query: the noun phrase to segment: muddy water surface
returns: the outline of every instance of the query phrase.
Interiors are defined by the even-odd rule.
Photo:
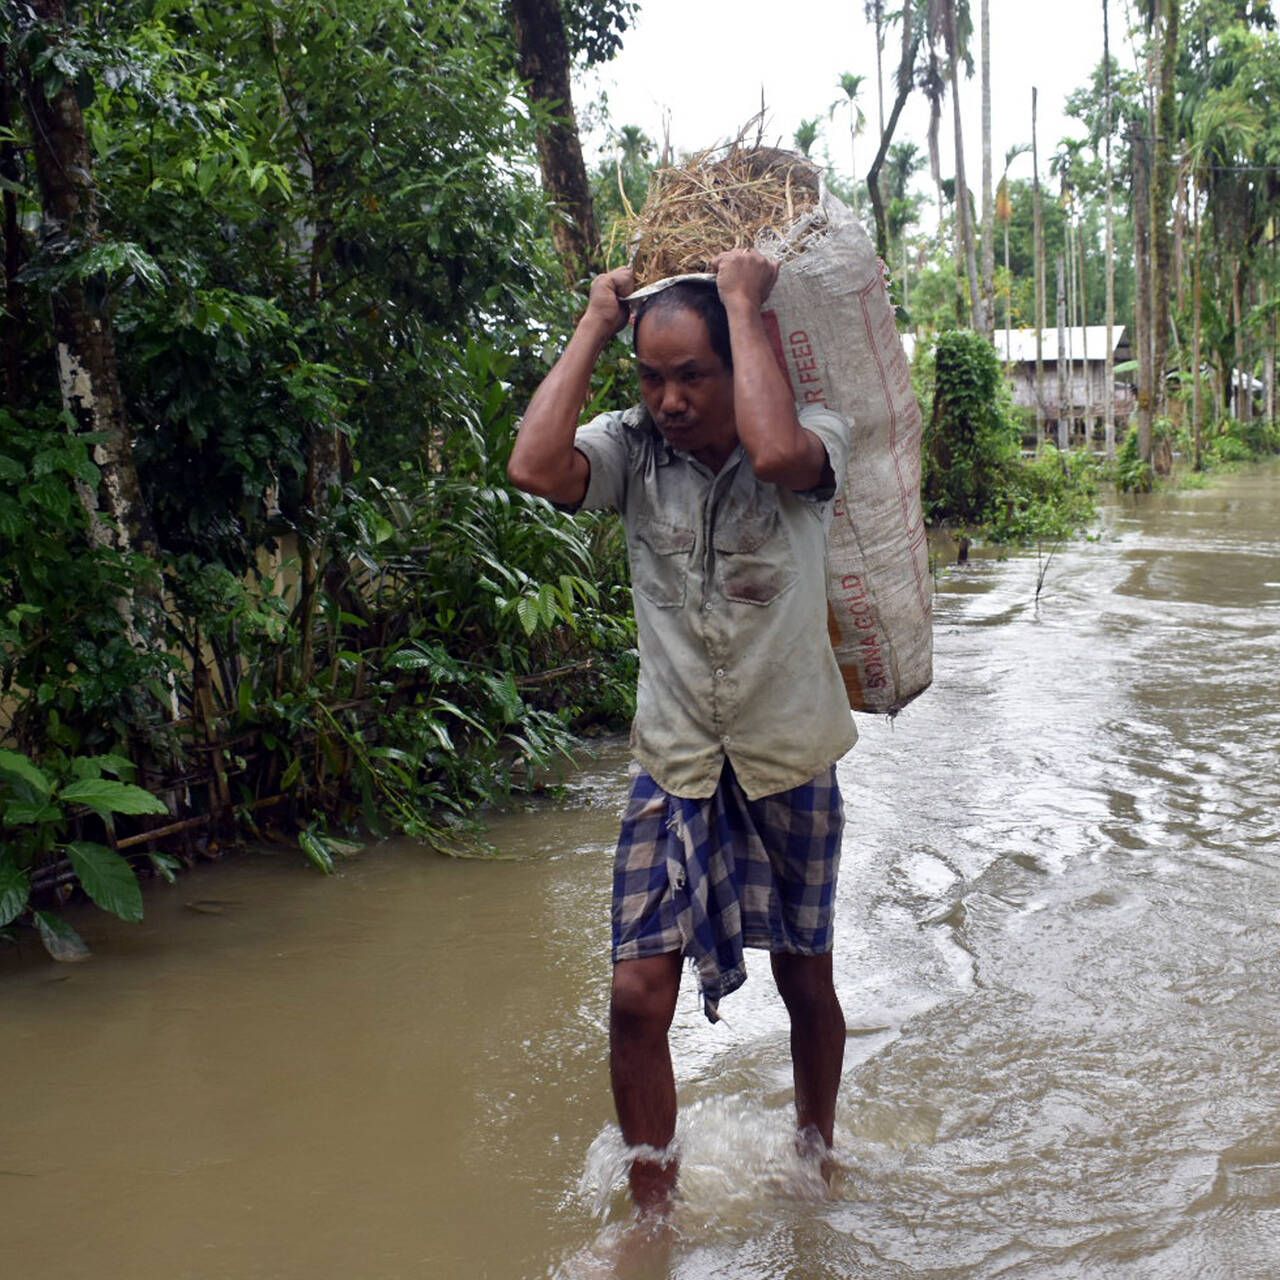
[[[839,907],[837,979],[851,1029],[836,1137],[842,1166],[829,1199],[791,1152],[787,1028],[763,963],[723,1008],[729,1024],[710,1028],[687,990],[672,1032],[682,1109],[683,1192],[674,1241],[644,1246],[627,1236],[604,1060],[609,857],[624,786],[625,754],[612,743],[553,801],[494,819],[502,862],[451,862],[405,846],[380,848],[323,881],[290,855],[235,860],[149,890],[143,926],[76,917],[97,954],[84,966],[53,967],[31,951],[0,957],[0,1252],[7,1273],[44,1280],[212,1280],[588,1276],[1044,1278],[1244,1278],[1280,1276],[1280,569],[1280,473],[1273,467],[1197,491],[1111,506],[1097,542],[1057,551],[1035,601],[1043,557],[977,561],[938,577],[935,687],[891,725],[869,720],[841,772],[849,813]]]

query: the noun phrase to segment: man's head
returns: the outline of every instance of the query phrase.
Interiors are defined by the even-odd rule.
[[[728,319],[713,282],[681,282],[643,300],[635,310],[634,341],[642,397],[655,423],[669,444],[696,454],[710,448],[728,453],[737,439],[733,399],[733,371]]]

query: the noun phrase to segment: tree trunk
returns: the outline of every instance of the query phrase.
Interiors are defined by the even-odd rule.
[[[1009,235],[1008,223],[1006,222],[1003,229],[1004,253],[1006,308],[1005,306],[1006,334],[1005,362],[1011,361],[1011,310],[1012,280],[1010,268]]]
[[[1092,368],[1089,361],[1088,332],[1089,317],[1084,238],[1077,229],[1076,237],[1078,258],[1077,281],[1082,349],[1081,354],[1081,366],[1083,377],[1083,412],[1084,442],[1086,449],[1091,450],[1094,442],[1096,417],[1094,408]]]
[[[1066,332],[1067,354],[1067,383],[1069,402],[1072,408],[1069,420],[1068,443],[1074,431],[1076,353],[1074,347],[1075,331],[1078,320],[1076,233],[1073,207],[1068,206],[1065,230],[1065,252],[1067,291],[1067,321]]]
[[[133,441],[118,376],[113,335],[105,291],[91,297],[81,280],[69,280],[51,294],[59,382],[64,406],[73,416],[81,433],[100,433],[101,441],[92,448],[101,476],[98,495],[81,489],[96,539],[124,550],[135,549],[155,554],[155,540],[133,457]],[[99,241],[97,202],[85,122],[72,84],[65,84],[51,100],[25,54],[19,60],[19,77],[25,107],[31,119],[35,168],[42,197],[45,245],[63,254],[82,252]],[[42,27],[47,46],[66,38],[67,20],[63,0],[30,0],[28,10]]]
[[[1194,254],[1193,275],[1193,340],[1192,373],[1193,381],[1192,418],[1193,470],[1200,471],[1203,465],[1203,420],[1201,363],[1202,363],[1202,251],[1198,190],[1193,176],[1192,188],[1193,250]]]
[[[959,51],[956,0],[948,0],[949,75],[952,97],[955,146],[955,175],[957,222],[957,246],[962,275],[967,277],[970,309],[970,324],[975,330],[985,333],[987,328],[983,313],[975,244],[969,201],[969,192],[965,172],[962,117],[959,99]]]
[[[1174,77],[1177,59],[1180,0],[1163,0],[1159,45],[1159,92],[1152,189],[1152,231],[1155,267],[1152,292],[1154,408],[1160,418],[1169,415],[1166,372],[1170,342],[1173,256],[1171,226],[1177,170],[1174,162],[1177,131],[1177,116]]]
[[[1057,354],[1057,443],[1059,450],[1065,453],[1069,447],[1070,418],[1068,405],[1066,320],[1067,302],[1065,287],[1065,255],[1060,253],[1057,260],[1057,323],[1058,331]]]
[[[1144,124],[1140,121],[1131,126],[1132,188],[1135,263],[1134,299],[1135,315],[1135,333],[1134,352],[1137,364],[1138,453],[1142,461],[1150,462],[1152,456],[1153,366],[1150,227],[1151,219],[1151,203],[1148,176],[1148,155]]]
[[[1250,420],[1252,403],[1252,377],[1251,370],[1246,369],[1246,362],[1244,288],[1245,264],[1242,256],[1237,262],[1233,277],[1232,307],[1234,330],[1236,405],[1235,417],[1242,422]]]
[[[1265,352],[1266,410],[1268,422],[1275,426],[1277,413],[1276,392],[1277,360],[1276,356],[1277,340],[1277,318],[1273,310],[1269,315],[1267,329],[1269,337]],[[1273,237],[1271,244],[1271,257],[1272,279],[1275,279],[1276,256],[1276,241]]]
[[[886,213],[879,188],[879,176],[901,115],[913,85],[914,65],[921,37],[914,30],[911,0],[904,0],[902,11],[903,33],[902,55],[896,79],[896,97],[886,127],[882,130],[879,148],[868,173],[867,181],[875,223],[877,252],[882,261],[889,261],[889,243]]]
[[[1277,337],[1276,318],[1273,313],[1268,320],[1269,339],[1266,344],[1264,354],[1264,374],[1267,421],[1274,424],[1276,420],[1276,345]],[[1264,298],[1271,292],[1263,282]]]
[[[872,6],[876,47],[878,119],[878,127],[881,137],[885,131],[885,103],[883,73],[884,32],[885,20],[885,8],[883,0],[873,0]],[[903,12],[903,21],[909,25],[909,13]]]
[[[1038,444],[1046,439],[1047,427],[1044,398],[1043,337],[1047,319],[1045,246],[1043,228],[1042,196],[1039,178],[1038,159],[1037,116],[1038,91],[1033,86],[1032,93],[1033,210],[1033,225],[1035,260],[1036,330],[1035,385]]]
[[[982,293],[986,336],[993,340],[995,323],[995,296],[994,273],[995,267],[994,210],[992,176],[992,111],[989,0],[981,0],[982,76],[982,224],[981,233],[982,255]]]
[[[1105,211],[1106,307],[1106,346],[1104,385],[1105,409],[1105,450],[1108,461],[1114,458],[1116,444],[1114,332],[1115,310],[1115,255],[1113,199],[1112,134],[1113,128],[1112,95],[1109,42],[1109,11],[1108,0],[1103,0],[1104,45],[1105,161],[1106,206]]]
[[[2,193],[4,260],[4,307],[0,319],[0,346],[4,353],[3,384],[5,403],[16,408],[20,401],[23,312],[22,293],[17,277],[22,265],[22,245],[16,191],[21,176],[16,145],[9,139],[13,132],[15,108],[12,101],[8,45],[0,45],[0,178],[6,182]]]
[[[570,282],[576,282],[599,268],[599,249],[592,200],[571,100],[571,59],[559,0],[510,0],[518,53],[518,72],[528,82],[531,100],[549,109],[553,123],[538,128],[538,153],[544,187],[557,207],[552,226],[556,247]]]

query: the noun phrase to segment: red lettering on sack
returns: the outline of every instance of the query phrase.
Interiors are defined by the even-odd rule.
[[[877,632],[877,619],[860,575],[850,574],[841,577],[842,610],[857,637],[850,642],[860,651],[860,682],[867,690],[887,687],[886,666],[881,644]]]
[[[827,401],[822,385],[822,377],[819,371],[819,361],[807,331],[797,330],[789,334],[787,339],[793,368],[789,371],[788,380],[794,391],[795,383],[804,384],[804,403],[826,405]]]

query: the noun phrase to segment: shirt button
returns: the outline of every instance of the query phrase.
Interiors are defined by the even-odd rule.
[[[729,744],[731,740],[729,734],[724,734],[721,738],[722,744]]]
[[[711,611],[713,608],[713,602],[709,600],[705,602],[703,607],[705,611]]]
[[[724,668],[720,668],[715,670],[714,674],[716,679],[723,679],[726,674]]]

